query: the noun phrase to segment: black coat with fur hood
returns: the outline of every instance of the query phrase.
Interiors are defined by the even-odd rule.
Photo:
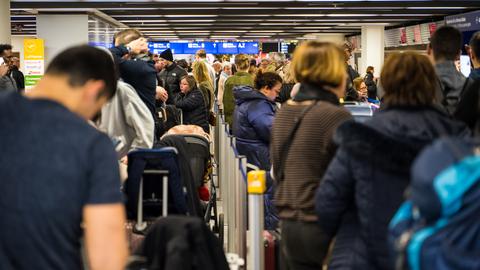
[[[465,126],[448,118],[443,112],[430,107],[414,108],[398,107],[386,109],[377,113],[372,119],[364,124],[349,121],[340,126],[336,133],[335,140],[339,147],[316,193],[316,210],[321,227],[337,237],[329,269],[393,269],[387,244],[387,231],[390,220],[404,199],[404,193],[410,181],[410,168],[414,159],[423,148],[441,136],[469,136],[469,132]]]

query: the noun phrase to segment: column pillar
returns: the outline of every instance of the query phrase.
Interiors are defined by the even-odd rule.
[[[11,28],[10,7],[10,0],[0,0],[0,26],[1,24],[0,31],[0,44],[11,44]]]
[[[83,44],[88,44],[88,14],[64,14],[60,15],[40,14],[37,17],[37,37],[45,40],[45,64],[47,65],[58,53],[71,46]]]
[[[372,26],[362,26],[361,38],[362,52],[362,58],[360,63],[359,71],[360,75],[364,75],[368,66],[373,66],[375,71],[374,76],[378,77],[383,66],[384,60],[384,54],[385,42],[384,38],[385,26],[370,25]]]

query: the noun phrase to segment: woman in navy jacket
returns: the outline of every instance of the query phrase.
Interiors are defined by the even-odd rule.
[[[440,136],[465,136],[469,133],[463,124],[453,121],[443,112],[434,107],[435,87],[435,70],[427,58],[415,53],[393,54],[385,63],[381,76],[384,93],[384,103],[385,107],[364,124],[347,122],[340,126],[334,138],[339,147],[334,158],[330,164],[316,193],[316,210],[320,226],[328,233],[336,236],[335,244],[330,262],[329,269],[354,269],[385,270],[394,269],[393,261],[389,256],[389,250],[387,244],[387,234],[388,224],[403,200],[405,190],[410,181],[410,168],[414,159],[423,148]]]
[[[203,94],[196,86],[196,82],[193,76],[187,75],[181,79],[180,84],[180,93],[175,98],[174,102],[177,108],[181,109],[183,114],[183,124],[196,125],[202,127],[206,133],[209,133],[208,116],[208,111],[205,100]]]
[[[249,86],[238,86],[233,89],[236,103],[236,107],[234,111],[233,126],[233,134],[236,138],[236,146],[239,154],[246,156],[248,162],[257,166],[261,169],[269,172],[271,165],[269,155],[270,134],[276,107],[275,100],[279,93],[282,85],[282,79],[278,74],[271,72],[267,72],[258,74],[255,80],[255,89]],[[275,229],[278,218],[273,208],[272,198],[273,194],[273,190],[271,178],[267,176],[267,191],[265,195],[265,229]]]

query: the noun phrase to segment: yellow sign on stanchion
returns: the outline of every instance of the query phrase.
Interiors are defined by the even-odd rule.
[[[262,170],[258,170],[260,171],[252,171],[248,172],[247,178],[248,186],[248,193],[251,194],[263,194],[266,190],[266,172]]]

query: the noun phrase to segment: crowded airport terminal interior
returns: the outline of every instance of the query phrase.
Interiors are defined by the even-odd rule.
[[[131,0],[0,0],[0,270],[429,270],[480,270],[480,0]]]

